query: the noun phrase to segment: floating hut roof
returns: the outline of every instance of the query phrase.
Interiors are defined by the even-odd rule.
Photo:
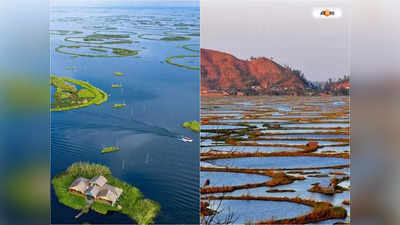
[[[104,186],[107,182],[107,179],[103,176],[96,176],[94,177],[88,182],[92,185],[98,185],[100,187]]]
[[[81,177],[78,178],[71,184],[69,188],[73,190],[78,191],[82,193],[85,193],[86,189],[87,190],[89,182],[89,180],[85,178]]]
[[[100,190],[101,189],[97,186],[91,186],[88,190],[87,188],[86,194],[90,196],[95,197],[97,196]]]

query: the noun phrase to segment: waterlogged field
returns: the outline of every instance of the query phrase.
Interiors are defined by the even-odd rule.
[[[349,115],[349,99],[345,97],[275,97],[262,96],[258,97],[201,97],[201,183],[202,219],[206,221],[213,217],[214,222],[229,221],[233,220],[238,223],[257,222],[293,224],[335,222],[349,222],[350,209],[345,200],[350,200],[350,155],[349,134],[350,130]]]
[[[199,7],[166,7],[157,5],[149,7],[128,6],[119,7],[109,4],[92,7],[52,7],[50,15],[51,74],[55,77],[51,88],[52,102],[51,131],[51,169],[52,179],[76,162],[86,162],[104,165],[110,169],[114,177],[135,187],[143,194],[143,198],[156,202],[161,207],[151,213],[142,206],[131,201],[129,205],[142,213],[145,220],[135,220],[124,206],[125,213],[111,211],[104,215],[92,210],[77,219],[75,217],[79,211],[60,203],[53,187],[51,194],[51,219],[53,224],[129,224],[134,223],[181,224],[197,224],[199,220],[198,204],[199,134],[181,126],[185,121],[199,120],[199,88],[198,71],[192,68],[199,66],[199,54],[197,50],[200,42],[199,31]],[[193,139],[193,143],[185,143],[180,140],[183,135]],[[171,63],[165,62],[168,57],[173,57]],[[68,184],[62,187],[65,192]]]

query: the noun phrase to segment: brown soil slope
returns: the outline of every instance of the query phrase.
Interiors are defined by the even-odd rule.
[[[248,95],[271,94],[290,94],[292,95],[303,94],[307,88],[306,82],[302,80],[299,74],[289,68],[286,68],[271,60],[263,57],[258,58],[254,58],[250,60],[241,60],[229,54],[213,50],[205,49],[201,49],[201,90],[204,95],[213,92],[224,92],[230,95]]]

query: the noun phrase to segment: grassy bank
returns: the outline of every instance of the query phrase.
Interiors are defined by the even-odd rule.
[[[87,204],[84,197],[77,196],[69,193],[69,187],[74,180],[78,177],[84,177],[89,179],[98,175],[102,175],[106,177],[108,181],[107,183],[123,189],[123,193],[120,198],[118,204],[114,206],[107,205],[96,202],[91,206],[91,209],[102,214],[106,214],[113,211],[125,214],[135,221],[139,224],[145,224],[154,223],[154,218],[159,214],[160,208],[159,204],[149,199],[145,199],[142,193],[135,187],[118,179],[113,177],[109,168],[98,164],[80,163],[76,163],[72,165],[64,172],[52,179],[52,184],[56,194],[60,203],[74,209],[79,210],[83,209]],[[121,210],[116,206],[120,204]]]

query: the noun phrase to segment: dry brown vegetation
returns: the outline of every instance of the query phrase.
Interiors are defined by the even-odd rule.
[[[321,153],[314,153],[300,152],[302,151],[296,152],[292,152],[284,151],[282,152],[272,152],[268,153],[264,152],[225,152],[222,154],[215,154],[215,152],[204,152],[200,153],[201,159],[201,161],[230,158],[235,158],[256,157],[285,157],[289,156],[294,157],[321,157],[342,158],[349,159],[351,154],[347,153],[343,153],[329,154],[329,155]]]
[[[248,195],[244,195],[240,196],[205,196],[201,199],[214,200],[250,200],[273,201],[280,201],[291,202],[306,205],[313,207],[312,211],[308,214],[293,218],[282,219],[278,220],[272,219],[257,222],[256,224],[302,224],[313,223],[326,220],[333,219],[345,219],[347,215],[347,210],[341,207],[336,207],[332,206],[329,202],[320,202],[313,200],[308,199],[304,199],[297,197],[294,198],[282,197],[252,196]]]
[[[218,186],[210,187],[202,187],[200,188],[200,192],[201,194],[222,193],[232,192],[238,190],[244,189],[248,189],[262,187],[273,187],[292,183],[296,180],[302,180],[306,179],[304,177],[290,176],[283,172],[278,172],[271,171],[263,173],[263,175],[271,177],[271,179],[265,182],[259,183],[255,183],[239,185],[231,186],[222,186],[216,187]]]

